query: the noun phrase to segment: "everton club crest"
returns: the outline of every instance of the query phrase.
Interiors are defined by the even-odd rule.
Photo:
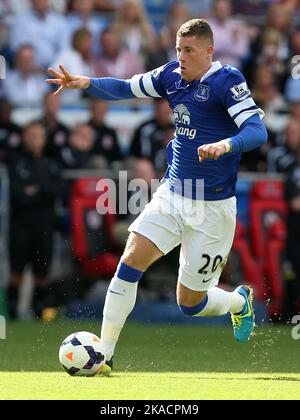
[[[206,101],[209,97],[209,95],[210,87],[204,84],[199,83],[198,88],[194,95],[195,99],[199,101]]]

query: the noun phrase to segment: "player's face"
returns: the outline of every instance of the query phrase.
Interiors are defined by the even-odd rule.
[[[198,80],[201,79],[202,75],[207,72],[210,67],[211,67],[212,61],[213,46],[211,44],[206,38],[200,39],[194,36],[190,37],[178,37],[177,35],[176,44],[177,57],[180,64],[180,71],[183,79],[190,82],[194,80]]]

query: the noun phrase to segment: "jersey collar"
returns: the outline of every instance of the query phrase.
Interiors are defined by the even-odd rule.
[[[200,84],[202,82],[209,77],[214,73],[221,69],[222,67],[220,61],[215,61],[217,62],[213,62],[212,65],[208,71],[204,74],[200,80]]]
[[[219,70],[223,67],[219,60],[215,62],[212,62],[212,65],[208,71],[201,77],[200,82],[201,83],[206,79]],[[199,80],[188,83],[181,77],[176,83],[176,88],[179,89],[184,89],[188,87],[188,86],[192,86],[194,84],[198,84],[199,82]],[[172,72],[177,73],[180,75],[180,68],[178,67]]]

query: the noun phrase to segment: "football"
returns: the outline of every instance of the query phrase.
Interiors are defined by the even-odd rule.
[[[65,339],[62,343],[59,350],[59,360],[64,370],[71,376],[95,376],[99,371],[105,362],[105,358],[101,350],[101,342],[99,337],[92,333],[84,331],[73,333],[67,337]]]

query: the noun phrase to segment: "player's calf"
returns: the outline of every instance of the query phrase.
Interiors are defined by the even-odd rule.
[[[187,316],[199,316],[204,317],[219,316],[227,314],[229,312],[233,313],[237,313],[241,311],[245,303],[245,298],[235,291],[229,292],[223,290],[217,287],[212,287],[214,288],[209,289],[205,295],[197,304],[193,305],[189,304],[190,301],[187,297],[186,301],[189,303],[185,305],[185,302],[182,298],[179,303],[180,310]]]
[[[206,296],[197,304],[192,306],[187,306],[179,304],[180,309],[186,316],[207,317],[226,315],[230,311],[234,330],[234,336],[238,342],[245,342],[249,339],[253,332],[254,326],[254,313],[252,305],[252,289],[247,286],[240,286],[232,292],[227,292],[219,288],[214,287],[208,291]]]

